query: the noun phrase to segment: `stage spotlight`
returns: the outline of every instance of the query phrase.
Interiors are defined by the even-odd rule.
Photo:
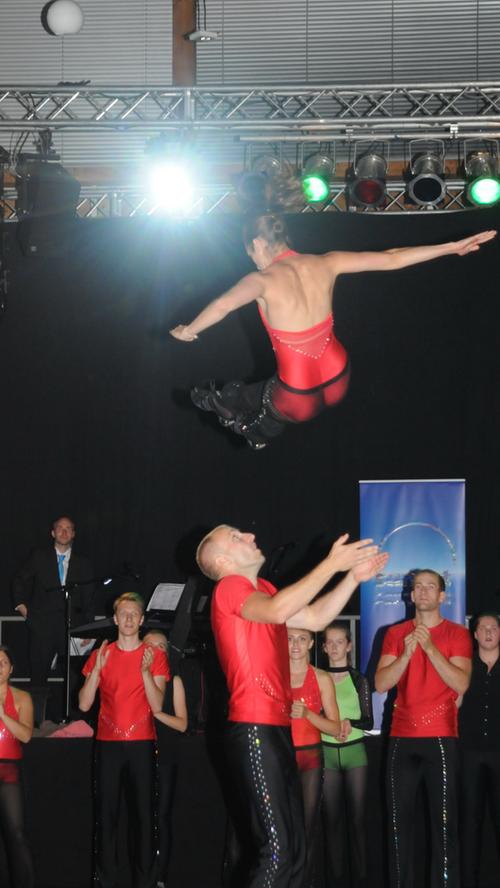
[[[330,190],[330,181],[333,171],[333,160],[329,155],[316,153],[307,160],[302,173],[302,188],[306,200],[311,203],[324,201],[329,196]]]
[[[21,155],[16,165],[16,213],[18,220],[18,238],[22,251],[28,255],[36,254],[59,255],[67,249],[77,220],[76,209],[80,193],[80,183],[57,162],[36,159]]]
[[[387,163],[383,155],[372,151],[368,151],[355,158],[351,181],[349,187],[349,195],[351,202],[358,206],[367,207],[381,206],[385,198]]]
[[[467,179],[467,197],[474,204],[480,206],[488,206],[497,203],[500,199],[500,182],[498,176],[498,169],[497,154],[489,151],[476,150],[472,152],[467,156],[465,168]]]
[[[147,182],[147,188],[155,209],[161,209],[168,213],[183,214],[191,209],[195,197],[196,183],[195,166],[196,158],[194,146],[189,134],[185,133],[180,137],[170,138],[163,135],[153,137],[148,140],[145,147],[145,163],[143,169],[143,175]]]
[[[416,140],[410,143],[410,173],[411,177],[408,184],[408,195],[413,202],[420,206],[435,206],[442,202],[446,193],[446,186],[444,176],[444,144],[439,141],[420,142]]]
[[[193,173],[186,163],[167,160],[156,160],[151,163],[148,170],[149,192],[156,206],[164,209],[168,212],[181,212],[190,208],[193,202],[195,190]]]

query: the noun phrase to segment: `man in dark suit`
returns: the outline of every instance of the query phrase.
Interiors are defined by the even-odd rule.
[[[53,547],[33,550],[28,559],[15,575],[13,582],[13,601],[15,609],[26,619],[29,631],[29,653],[31,682],[35,686],[41,686],[46,683],[54,655],[65,653],[65,596],[60,586],[77,584],[71,591],[72,610],[72,625],[80,625],[91,621],[94,592],[93,584],[88,582],[94,577],[89,559],[72,552],[75,535],[74,521],[66,515],[54,520],[51,532],[54,543]]]

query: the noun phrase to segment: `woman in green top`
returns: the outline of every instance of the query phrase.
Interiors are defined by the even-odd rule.
[[[322,733],[324,760],[324,778],[323,799],[327,850],[334,885],[340,884],[345,885],[350,884],[351,888],[364,888],[367,884],[367,862],[364,814],[366,804],[367,782],[367,758],[364,740],[364,731],[373,728],[371,693],[367,679],[350,665],[352,643],[348,624],[336,620],[325,630],[323,648],[328,657],[329,665],[328,671],[334,684],[341,721],[341,732],[338,739]],[[350,873],[350,881],[345,881],[346,873]],[[344,852],[348,847],[350,854]]]

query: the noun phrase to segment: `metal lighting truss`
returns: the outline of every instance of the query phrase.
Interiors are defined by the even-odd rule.
[[[237,160],[242,164],[249,144],[283,150],[287,143],[295,143],[303,150],[310,143],[334,143],[339,152],[347,152],[359,140],[391,144],[391,157],[404,157],[410,140],[439,138],[450,144],[455,155],[463,156],[464,140],[500,138],[500,82],[446,83],[279,86],[208,86],[200,87],[94,86],[81,84],[0,86],[0,140],[4,143],[22,134],[47,129],[76,135],[92,130],[97,140],[100,132],[119,131],[125,134],[140,131],[146,136],[164,131],[179,134],[191,133],[199,151],[222,164]],[[155,213],[155,207],[134,187],[102,186],[82,189],[81,215]],[[228,181],[203,188],[192,212],[205,213],[230,205],[233,188]],[[409,209],[404,203],[405,182],[388,181],[388,200],[383,210]],[[330,197],[320,209],[345,209],[343,181],[332,182]],[[463,181],[448,182],[449,198],[443,207],[450,210],[462,206]],[[3,200],[7,219],[15,217],[14,197],[7,188]]]

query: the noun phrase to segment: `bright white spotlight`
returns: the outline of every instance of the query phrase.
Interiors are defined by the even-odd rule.
[[[156,161],[149,167],[149,192],[156,206],[163,209],[167,212],[188,212],[192,205],[195,191],[192,173],[186,165],[169,161]]]

